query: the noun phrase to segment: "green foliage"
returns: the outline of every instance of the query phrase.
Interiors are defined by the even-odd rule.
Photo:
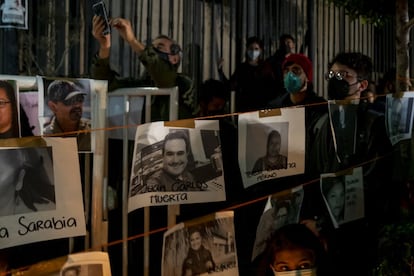
[[[396,275],[400,276],[409,275],[407,276],[414,275],[414,222],[404,222],[402,223],[392,224],[384,226],[380,233],[378,252],[378,265],[375,269],[373,275],[378,276],[387,276]]]
[[[396,7],[395,1],[387,0],[325,0],[329,3],[333,3],[337,7],[342,7],[350,18],[353,19],[361,18],[363,22],[370,23],[376,26],[380,26],[389,20],[395,19]],[[414,10],[414,1],[408,0],[411,15]]]

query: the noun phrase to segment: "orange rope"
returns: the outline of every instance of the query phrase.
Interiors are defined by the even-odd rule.
[[[114,241],[106,243],[96,247],[92,247],[84,251],[84,252],[100,250],[103,248],[121,244],[126,241],[130,241],[145,237],[161,232],[165,231],[169,229],[169,227],[164,227],[156,229],[150,231],[134,235],[127,238]],[[51,134],[46,136],[58,136],[89,132],[94,131],[107,131],[126,128],[136,127],[142,124],[136,125],[129,125],[112,127],[104,128],[99,128],[87,130],[68,132],[57,134]],[[244,202],[235,204],[220,211],[230,211],[239,209],[253,204],[267,199],[267,198],[273,194],[273,193]],[[361,163],[355,166],[348,168],[343,171],[345,171],[359,167],[381,159],[391,154],[397,150],[393,150],[393,151],[383,156],[379,156],[370,160]],[[232,113],[229,114],[210,116],[194,118],[194,120],[205,119],[209,119],[220,118],[238,115],[243,113]],[[316,178],[295,186],[289,189],[290,190],[300,186],[306,186],[320,181],[320,178]],[[21,272],[27,270],[31,266],[27,266],[5,272],[7,276],[12,273]],[[307,105],[286,107],[289,108],[295,108],[307,106],[314,106],[318,105],[327,104],[327,102],[323,102],[321,103],[315,103]],[[379,96],[385,96],[385,94],[380,94]],[[257,112],[257,111],[248,112],[248,113]]]

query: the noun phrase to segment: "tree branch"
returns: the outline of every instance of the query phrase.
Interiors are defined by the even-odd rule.
[[[414,18],[410,19],[412,20],[409,20],[405,26],[406,31],[409,32],[410,30],[414,25]]]
[[[65,57],[70,49],[70,46],[66,48],[63,53],[59,63],[56,67],[54,71],[54,74],[56,74],[60,68],[60,66],[61,68],[65,60]]]

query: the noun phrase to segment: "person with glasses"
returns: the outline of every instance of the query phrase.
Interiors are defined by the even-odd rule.
[[[48,86],[47,93],[47,105],[54,114],[51,120],[43,130],[43,134],[62,134],[59,136],[70,137],[77,137],[78,147],[79,151],[91,151],[91,124],[90,119],[81,117],[83,116],[83,104],[87,93],[85,92],[73,82],[66,80],[55,80]]]
[[[314,147],[311,147],[311,155],[313,160],[318,160],[318,162],[312,162],[313,168],[317,174],[338,171],[367,160],[376,156],[388,148],[389,144],[385,130],[384,115],[369,108],[365,101],[360,101],[361,94],[368,86],[372,71],[372,62],[370,58],[363,54],[355,52],[339,53],[328,65],[328,70],[325,76],[328,88],[328,99],[336,101],[336,105],[332,105],[331,110],[331,116],[323,116],[317,124],[318,128],[313,130],[319,138],[316,138]],[[340,130],[346,133],[352,132],[351,137],[355,137],[355,141],[352,143],[351,152],[348,151],[338,158],[333,154],[343,147],[340,137],[331,131],[333,129]],[[353,123],[345,123],[350,121],[350,116]]]
[[[14,138],[19,137],[19,128],[18,115],[17,102],[15,92],[13,86],[9,82],[5,81],[0,81],[0,138]]]
[[[355,52],[344,52],[336,55],[333,60],[329,62],[326,77],[329,99],[336,101],[329,104],[330,114],[320,118],[312,131],[315,133],[315,140],[309,151],[311,162],[309,162],[311,175],[317,177],[324,173],[335,173],[361,166],[363,167],[363,176],[365,207],[365,219],[341,225],[341,228],[346,227],[347,231],[334,231],[336,248],[334,249],[339,253],[334,256],[339,268],[345,266],[344,275],[353,274],[352,269],[347,269],[346,264],[353,263],[356,267],[360,267],[360,274],[369,275],[370,265],[374,260],[366,257],[375,255],[375,249],[371,245],[377,243],[372,235],[385,217],[392,215],[390,210],[386,209],[392,201],[390,194],[392,179],[392,174],[390,164],[392,164],[392,148],[385,129],[385,119],[384,114],[372,109],[365,101],[360,101],[361,92],[367,89],[373,68],[371,58],[361,53]],[[356,253],[355,248],[360,248]]]

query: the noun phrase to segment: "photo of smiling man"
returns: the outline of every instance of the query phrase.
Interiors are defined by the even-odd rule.
[[[182,191],[200,191],[200,187],[194,187],[194,176],[188,171],[189,159],[191,152],[189,139],[187,135],[184,131],[169,132],[165,137],[162,148],[162,168],[155,172],[148,178],[146,183],[148,192],[159,192]]]

